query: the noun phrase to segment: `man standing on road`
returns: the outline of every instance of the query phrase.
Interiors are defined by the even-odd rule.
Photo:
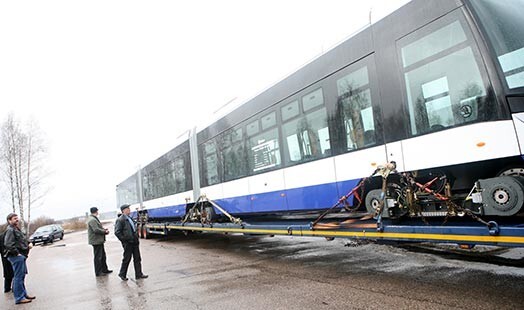
[[[5,231],[0,234],[0,254],[2,262],[3,267],[4,285],[4,293],[7,293],[11,291],[13,278],[14,277],[13,270],[11,263],[10,263],[5,255],[6,251],[5,250],[4,241]]]
[[[19,225],[19,219],[17,214],[12,213],[7,216],[7,221],[9,225],[5,233],[4,241],[7,257],[13,268],[14,275],[13,290],[16,304],[22,304],[31,302],[36,297],[27,295],[25,287],[25,276],[27,273],[27,269],[26,260],[28,256],[30,248],[27,240],[24,235],[20,230]]]
[[[106,261],[106,255],[104,247],[104,244],[106,240],[106,235],[109,234],[109,230],[104,228],[98,218],[98,210],[95,206],[89,209],[91,214],[89,217],[87,222],[88,230],[88,243],[93,246],[95,275],[100,276],[106,275],[112,272],[112,270],[109,270]]]
[[[139,240],[135,224],[129,216],[130,212],[130,206],[126,204],[121,206],[122,215],[116,220],[115,227],[115,234],[122,244],[124,250],[122,264],[120,269],[119,276],[123,281],[127,281],[127,271],[132,256],[133,260],[136,279],[144,279],[149,276],[142,273],[140,252],[139,247]]]

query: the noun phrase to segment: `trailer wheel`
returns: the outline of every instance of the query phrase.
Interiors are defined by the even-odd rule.
[[[143,232],[142,230],[144,225],[139,224],[138,226],[137,224],[137,230],[139,238],[142,239],[143,237]]]
[[[148,230],[145,224],[144,226],[143,224],[142,229],[142,235],[144,239],[150,239],[150,235]]]
[[[202,221],[209,223],[210,223],[216,220],[217,219],[217,215],[215,210],[212,205],[207,205],[203,207],[202,217]]]

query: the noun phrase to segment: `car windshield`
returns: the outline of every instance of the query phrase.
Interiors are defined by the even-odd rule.
[[[510,89],[524,87],[524,0],[473,0],[469,2],[478,16],[479,21],[483,26],[485,32],[494,49],[500,66],[504,74],[507,84]]]
[[[48,226],[44,227],[41,227],[36,230],[36,232],[41,233],[51,232],[52,231],[52,227]]]

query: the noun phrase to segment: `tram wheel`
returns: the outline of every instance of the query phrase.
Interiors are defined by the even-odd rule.
[[[524,177],[524,167],[522,166],[517,166],[510,166],[506,167],[497,173],[497,176],[517,176]]]
[[[371,214],[375,214],[376,211],[382,202],[381,203],[381,198],[382,190],[378,189],[376,189],[368,192],[365,199],[365,204],[367,212]]]

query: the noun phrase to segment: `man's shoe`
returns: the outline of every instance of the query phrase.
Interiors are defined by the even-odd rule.
[[[118,276],[120,277],[122,281],[128,281],[128,278],[124,276],[120,275]]]
[[[141,275],[136,277],[136,279],[144,279],[148,278],[148,275],[143,274]]]
[[[24,299],[15,303],[18,304],[23,304],[32,302],[32,300],[28,299]]]
[[[11,292],[11,289],[8,289],[4,290],[4,293],[8,293]]]
[[[107,270],[102,272],[104,274],[109,274],[113,272],[113,270]]]
[[[31,300],[37,299],[36,298],[36,296],[34,296],[26,295],[25,298]]]

